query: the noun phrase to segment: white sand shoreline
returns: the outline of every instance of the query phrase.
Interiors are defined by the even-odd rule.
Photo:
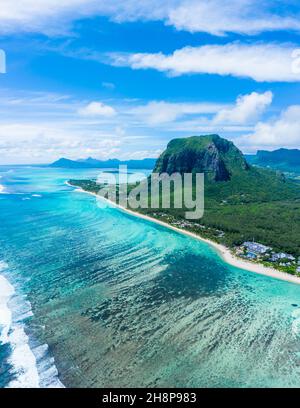
[[[265,266],[261,264],[248,261],[238,258],[231,253],[230,249],[211,240],[202,237],[194,233],[171,225],[163,221],[158,220],[149,216],[138,213],[117,204],[110,200],[104,199],[112,205],[121,210],[134,216],[157,224],[182,234],[206,243],[215,248],[223,260],[227,263],[235,267],[248,271],[267,276],[272,278],[286,281],[291,283],[300,284],[300,277],[294,276],[290,274]],[[78,187],[74,187],[66,181],[67,185],[76,189],[76,191],[92,195],[99,198],[96,193],[86,191]]]

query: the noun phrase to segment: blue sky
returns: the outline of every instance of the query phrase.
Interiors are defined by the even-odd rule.
[[[2,0],[0,14],[0,49],[5,50],[7,62],[6,73],[0,75],[0,139],[1,163],[35,163],[48,162],[62,156],[76,158],[91,156],[99,158],[133,158],[156,157],[172,138],[198,134],[217,133],[234,141],[246,154],[260,149],[291,148],[300,147],[300,9],[299,1],[217,0],[165,0],[117,1],[97,0],[46,0],[38,3],[32,0]]]

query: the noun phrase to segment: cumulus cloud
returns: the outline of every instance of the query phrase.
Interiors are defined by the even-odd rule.
[[[0,154],[2,163],[39,163],[48,162],[62,156],[73,158],[84,157],[91,155],[101,158],[112,157],[119,154],[120,147],[124,144],[126,135],[115,132],[117,121],[116,117],[96,116],[78,116],[78,110],[82,106],[82,102],[68,95],[50,93],[18,91],[13,93],[3,90],[0,96]]]
[[[239,145],[243,147],[247,150],[256,150],[260,148],[271,149],[278,147],[290,147],[299,148],[300,140],[300,105],[294,105],[289,107],[281,113],[279,117],[266,122],[259,122],[255,127],[253,133],[248,134],[239,138],[238,141]]]
[[[101,102],[91,102],[86,106],[78,110],[79,115],[84,116],[98,116],[111,117],[116,115],[116,112],[114,108]]]
[[[171,103],[163,101],[152,101],[145,105],[137,106],[129,111],[130,114],[134,115],[141,120],[148,124],[152,125],[156,125],[174,121],[186,115],[207,114],[215,113],[219,111],[220,109],[224,109],[225,105],[220,104],[206,103]]]
[[[251,94],[240,96],[237,99],[235,107],[220,110],[216,116],[215,115],[214,122],[217,124],[240,124],[240,125],[252,123],[256,121],[264,112],[272,102],[273,98],[272,92],[268,91],[267,92],[260,94],[256,92],[252,92]]]
[[[77,158],[87,156],[93,153],[100,157],[110,157],[119,151],[119,148],[122,143],[121,140],[116,139],[107,132],[102,132],[97,130],[86,132],[83,127],[66,123],[60,123],[34,122],[30,123],[26,122],[19,122],[15,123],[0,123],[0,152],[3,162],[17,163],[44,163],[66,155],[71,158]]]
[[[10,91],[3,89],[0,96],[0,151],[1,163],[44,163],[52,161],[60,157],[68,157],[74,159],[90,156],[103,159],[116,157],[126,159],[132,157],[140,157],[141,152],[146,152],[145,145],[152,157],[157,150],[166,144],[165,133],[160,132],[156,134],[152,126],[148,126],[140,114],[131,112],[132,108],[137,107],[138,100],[114,100],[119,114],[111,116],[94,115],[96,111],[92,109],[93,115],[78,115],[78,111],[89,105],[71,96],[61,94],[23,91]]]
[[[143,105],[138,105],[124,112],[128,117],[128,121],[132,123],[136,126],[155,127],[171,131],[180,131],[196,133],[203,132],[218,132],[222,131],[231,132],[240,132],[251,131],[259,118],[262,116],[273,101],[273,93],[269,91],[262,93],[252,92],[251,94],[241,95],[236,99],[235,103],[229,104],[187,102],[183,103],[179,103],[162,101],[152,101]]]
[[[171,55],[166,55],[162,53],[110,53],[109,60],[112,65],[119,66],[127,66],[133,69],[154,69],[175,76],[186,74],[213,74],[225,76],[228,75],[239,77],[251,78],[258,82],[296,82],[300,81],[300,74],[295,71],[294,66],[295,60],[294,56],[295,46],[288,44],[277,44],[273,43],[267,44],[263,43],[251,44],[232,43],[223,45],[208,45],[197,47],[185,47],[175,51]]]
[[[123,158],[147,156],[146,151],[151,156],[164,147],[171,138],[188,136],[192,134],[219,133],[233,139],[242,133],[247,135],[238,139],[239,146],[248,150],[252,147],[267,145],[277,147],[283,143],[299,145],[300,125],[300,106],[291,107],[278,118],[268,121],[261,121],[255,127],[252,122],[261,115],[271,102],[272,98],[271,92],[259,93],[254,92],[240,97],[231,104],[196,102],[178,102],[154,101],[142,104],[139,100],[123,101],[118,100],[114,102],[119,115],[108,116],[98,115],[78,115],[78,110],[88,107],[81,101],[66,95],[20,91],[13,94],[4,90],[0,96],[0,151],[2,163],[39,163],[48,162],[63,156],[73,158],[92,156],[99,158],[109,158],[116,157]]]
[[[138,2],[134,0],[100,0],[45,0],[41,1],[31,0],[2,0],[0,12],[0,31],[5,33],[25,31],[32,32],[41,32],[51,35],[64,34],[72,28],[72,24],[77,20],[97,16],[105,16],[116,22],[131,21],[162,21],[166,24],[174,26],[177,30],[186,30],[191,32],[202,31],[217,35],[223,35],[228,32],[233,32],[245,34],[256,34],[264,31],[281,30],[300,30],[299,7],[295,3],[293,9],[278,9],[278,0],[260,1],[256,0],[142,0]]]

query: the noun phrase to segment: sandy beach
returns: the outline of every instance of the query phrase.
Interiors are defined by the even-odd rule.
[[[195,233],[173,226],[165,222],[161,221],[149,216],[138,213],[117,204],[110,200],[104,199],[117,208],[136,217],[152,222],[179,233],[209,244],[210,245],[215,248],[224,261],[235,267],[266,276],[277,279],[286,281],[291,283],[300,284],[300,277],[294,276],[284,272],[265,266],[261,264],[248,261],[239,258],[233,255],[229,248],[226,247],[211,240],[203,238]],[[89,192],[75,186],[75,191],[92,195],[100,199],[96,193]],[[72,185],[66,182],[67,185],[74,188]]]

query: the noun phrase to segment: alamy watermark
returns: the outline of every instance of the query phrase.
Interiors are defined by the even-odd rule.
[[[125,208],[131,209],[135,210],[139,208],[146,209],[150,208],[159,210],[172,208],[184,210],[184,215],[186,219],[201,219],[204,213],[204,173],[186,173],[182,174],[178,173],[169,174],[165,173],[153,173],[148,176],[143,173],[128,173],[127,166],[120,166],[118,172],[105,172],[100,174],[97,179],[97,183],[100,188],[97,194],[100,198],[104,198]],[[102,207],[106,205],[105,200],[100,200],[99,205]]]
[[[5,74],[6,72],[6,54],[4,50],[0,49],[0,74]]]

